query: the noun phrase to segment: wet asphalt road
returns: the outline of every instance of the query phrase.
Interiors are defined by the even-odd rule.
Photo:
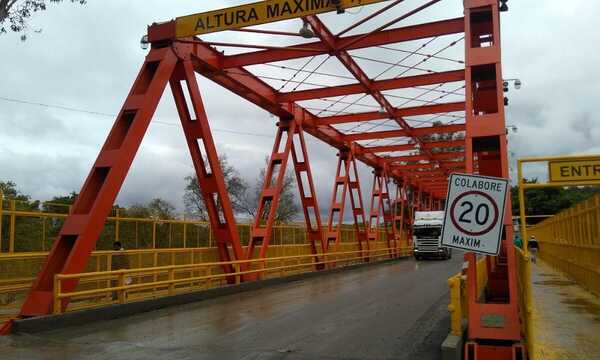
[[[0,339],[0,359],[253,359],[440,359],[440,344],[449,330],[447,277],[459,271],[462,257],[457,254],[449,261],[415,261],[408,259],[271,287],[113,320],[30,335],[14,335]]]

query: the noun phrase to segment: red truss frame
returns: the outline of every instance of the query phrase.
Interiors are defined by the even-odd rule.
[[[410,225],[414,211],[441,209],[446,194],[448,174],[456,171],[508,177],[508,167],[500,52],[500,20],[498,0],[464,0],[464,17],[394,28],[389,27],[440,1],[433,0],[372,31],[355,35],[343,34],[384,11],[378,11],[335,36],[316,15],[303,18],[313,30],[316,41],[283,47],[207,42],[195,37],[178,39],[175,34],[175,21],[151,25],[147,32],[152,47],[103,147],[49,255],[22,308],[20,316],[25,317],[52,313],[53,275],[83,271],[166,86],[170,84],[217,243],[221,261],[266,256],[290,152],[299,188],[311,251],[315,256],[340,249],[340,233],[347,192],[350,198],[355,229],[360,249],[369,249],[373,230],[379,227],[379,217],[383,216],[388,247],[398,249],[401,232],[409,230],[407,244],[411,242]],[[277,131],[249,244],[244,249],[237,234],[234,216],[196,79],[196,72],[278,117]],[[476,280],[475,255],[468,255],[469,312],[468,355],[477,358],[510,358],[503,355],[519,353],[521,339],[514,255],[509,246],[512,235],[510,200],[507,205],[503,246],[500,257],[488,257],[488,298],[481,302]],[[356,61],[352,51],[464,33],[465,53],[464,69],[384,79],[370,78]],[[279,91],[248,70],[246,66],[324,55],[337,59],[356,81],[351,84],[287,92]],[[326,233],[322,234],[320,216],[304,136],[305,132],[335,148],[339,155]],[[400,89],[424,89],[432,93],[438,85],[464,81],[465,100],[444,103],[425,100],[421,106],[393,106],[386,91]],[[362,93],[374,100],[380,110],[358,113],[336,113],[320,116],[298,103],[303,101],[345,96]],[[367,226],[357,170],[357,160],[375,169],[369,222]],[[465,123],[451,122],[416,128],[408,117],[431,115],[435,118],[459,111],[465,112]],[[392,122],[396,129],[356,132],[339,130],[339,126],[383,120]],[[233,55],[224,55],[217,46],[259,49]],[[61,284],[66,292],[77,287],[76,280]],[[289,35],[282,32],[248,29],[252,32]],[[491,327],[484,320],[489,317],[501,320]],[[447,137],[455,132],[465,132],[464,138]],[[184,88],[189,95],[192,106],[188,107]],[[395,191],[389,192],[389,183],[395,183]],[[234,271],[230,266],[224,266],[225,273]]]

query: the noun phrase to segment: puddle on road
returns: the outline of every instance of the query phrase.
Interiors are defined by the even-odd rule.
[[[594,315],[600,315],[600,306],[596,303],[586,299],[582,298],[576,298],[574,299],[567,299],[560,301],[564,304],[568,305],[572,309],[579,312],[583,312],[588,313]],[[597,317],[593,320],[600,321],[600,317]]]
[[[545,280],[541,281],[537,281],[533,284],[540,285],[561,286],[571,286],[576,284],[575,282],[567,280]]]

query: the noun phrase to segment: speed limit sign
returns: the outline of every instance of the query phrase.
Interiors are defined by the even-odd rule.
[[[497,255],[499,251],[502,232],[506,198],[508,187],[508,179],[462,174],[451,174],[449,181],[449,187],[447,196],[442,239],[442,245],[461,249],[473,252],[491,255]]]

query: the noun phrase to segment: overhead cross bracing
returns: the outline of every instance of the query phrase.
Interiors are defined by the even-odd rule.
[[[464,18],[456,17],[427,22],[445,2],[435,1],[390,1],[349,10],[344,15],[324,14],[231,30],[241,42],[225,42],[221,33],[208,34],[176,41],[194,44],[195,70],[283,119],[293,115],[287,110],[292,103],[304,113],[304,130],[338,149],[353,149],[357,158],[373,168],[385,168],[400,182],[406,181],[417,186],[420,171],[435,170],[442,174],[438,184],[446,185],[445,175],[462,168],[454,163],[462,161],[465,115]],[[288,29],[299,28],[305,20],[315,36],[307,40]],[[150,42],[156,42],[169,31],[166,25],[150,28]],[[423,191],[430,193],[436,198],[444,198],[443,186],[424,185]],[[439,156],[438,152],[449,152],[456,156]]]

